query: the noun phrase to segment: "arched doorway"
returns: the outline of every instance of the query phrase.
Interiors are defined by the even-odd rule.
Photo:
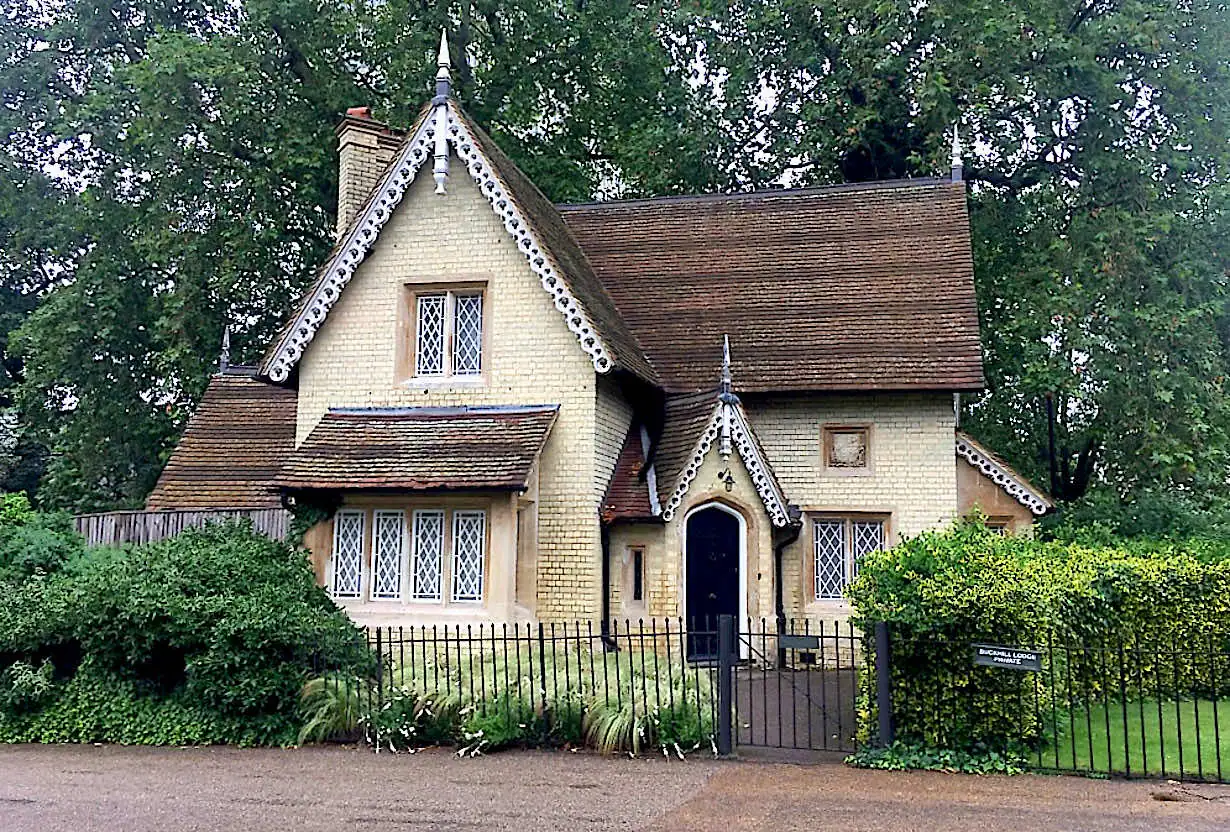
[[[689,631],[698,631],[705,634],[689,638],[689,659],[714,658],[717,654],[716,630],[719,615],[731,615],[741,619],[745,609],[745,596],[743,576],[745,568],[745,522],[740,514],[722,503],[710,503],[691,510],[685,519],[685,613]]]

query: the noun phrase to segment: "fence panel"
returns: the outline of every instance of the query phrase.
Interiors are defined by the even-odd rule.
[[[122,511],[77,515],[74,519],[76,528],[90,546],[115,546],[127,543],[149,543],[174,537],[189,528],[201,528],[209,523],[232,519],[250,519],[255,530],[273,539],[284,540],[289,532],[291,516],[289,511],[282,509],[226,510],[198,510]]]

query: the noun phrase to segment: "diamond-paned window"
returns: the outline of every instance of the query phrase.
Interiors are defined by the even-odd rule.
[[[412,537],[413,543],[413,598],[417,600],[442,600],[442,583],[445,519],[444,511],[437,510],[419,510],[414,512]]]
[[[453,601],[481,601],[483,596],[483,580],[485,545],[485,511],[456,511],[453,518],[452,573],[452,588],[451,597]]]
[[[400,600],[402,596],[402,589],[405,517],[403,512],[378,510],[374,513],[373,526],[372,581],[371,595],[373,599]]]
[[[338,511],[334,521],[334,535],[331,565],[331,591],[334,597],[343,598],[359,598],[362,594],[362,587],[365,513],[356,511]]]
[[[845,588],[852,579],[857,576],[862,559],[869,553],[883,549],[885,545],[885,522],[881,519],[862,518],[823,518],[814,520],[814,590],[816,599],[842,599]]]
[[[846,582],[845,571],[845,523],[841,521],[816,521],[815,526],[815,598],[820,599],[840,599]]]
[[[417,316],[415,373],[420,376],[444,375],[445,371],[446,331],[446,307],[447,295],[443,293],[417,294],[416,301]]]
[[[454,354],[453,371],[455,375],[476,375],[481,372],[482,332],[482,294],[459,294],[454,296]]]

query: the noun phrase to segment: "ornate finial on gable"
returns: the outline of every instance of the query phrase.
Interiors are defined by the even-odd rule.
[[[442,195],[446,193],[445,186],[449,170],[449,153],[447,141],[448,102],[451,86],[451,66],[446,31],[442,30],[437,62],[438,68],[436,79],[436,94],[432,101],[435,111],[433,116],[434,150],[433,178],[435,182],[435,193]]]
[[[963,181],[963,168],[962,149],[958,130],[958,126],[954,124],[952,130],[951,155],[951,179],[954,183]]]
[[[729,336],[724,335],[723,342],[723,358],[720,391],[718,396],[722,413],[719,441],[719,452],[724,460],[728,459],[732,452],[732,410],[739,402],[738,396],[733,393],[730,354]]]
[[[218,365],[220,375],[227,373],[230,363],[230,343],[229,326],[226,326],[223,333]]]

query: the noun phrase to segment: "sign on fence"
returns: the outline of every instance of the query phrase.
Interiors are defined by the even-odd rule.
[[[791,635],[783,634],[778,636],[778,644],[781,649],[800,650],[818,650],[820,645],[820,640],[819,636],[803,635]]]
[[[984,644],[973,644],[974,654],[973,661],[976,666],[990,666],[1025,671],[1042,671],[1041,652],[1005,646]]]

